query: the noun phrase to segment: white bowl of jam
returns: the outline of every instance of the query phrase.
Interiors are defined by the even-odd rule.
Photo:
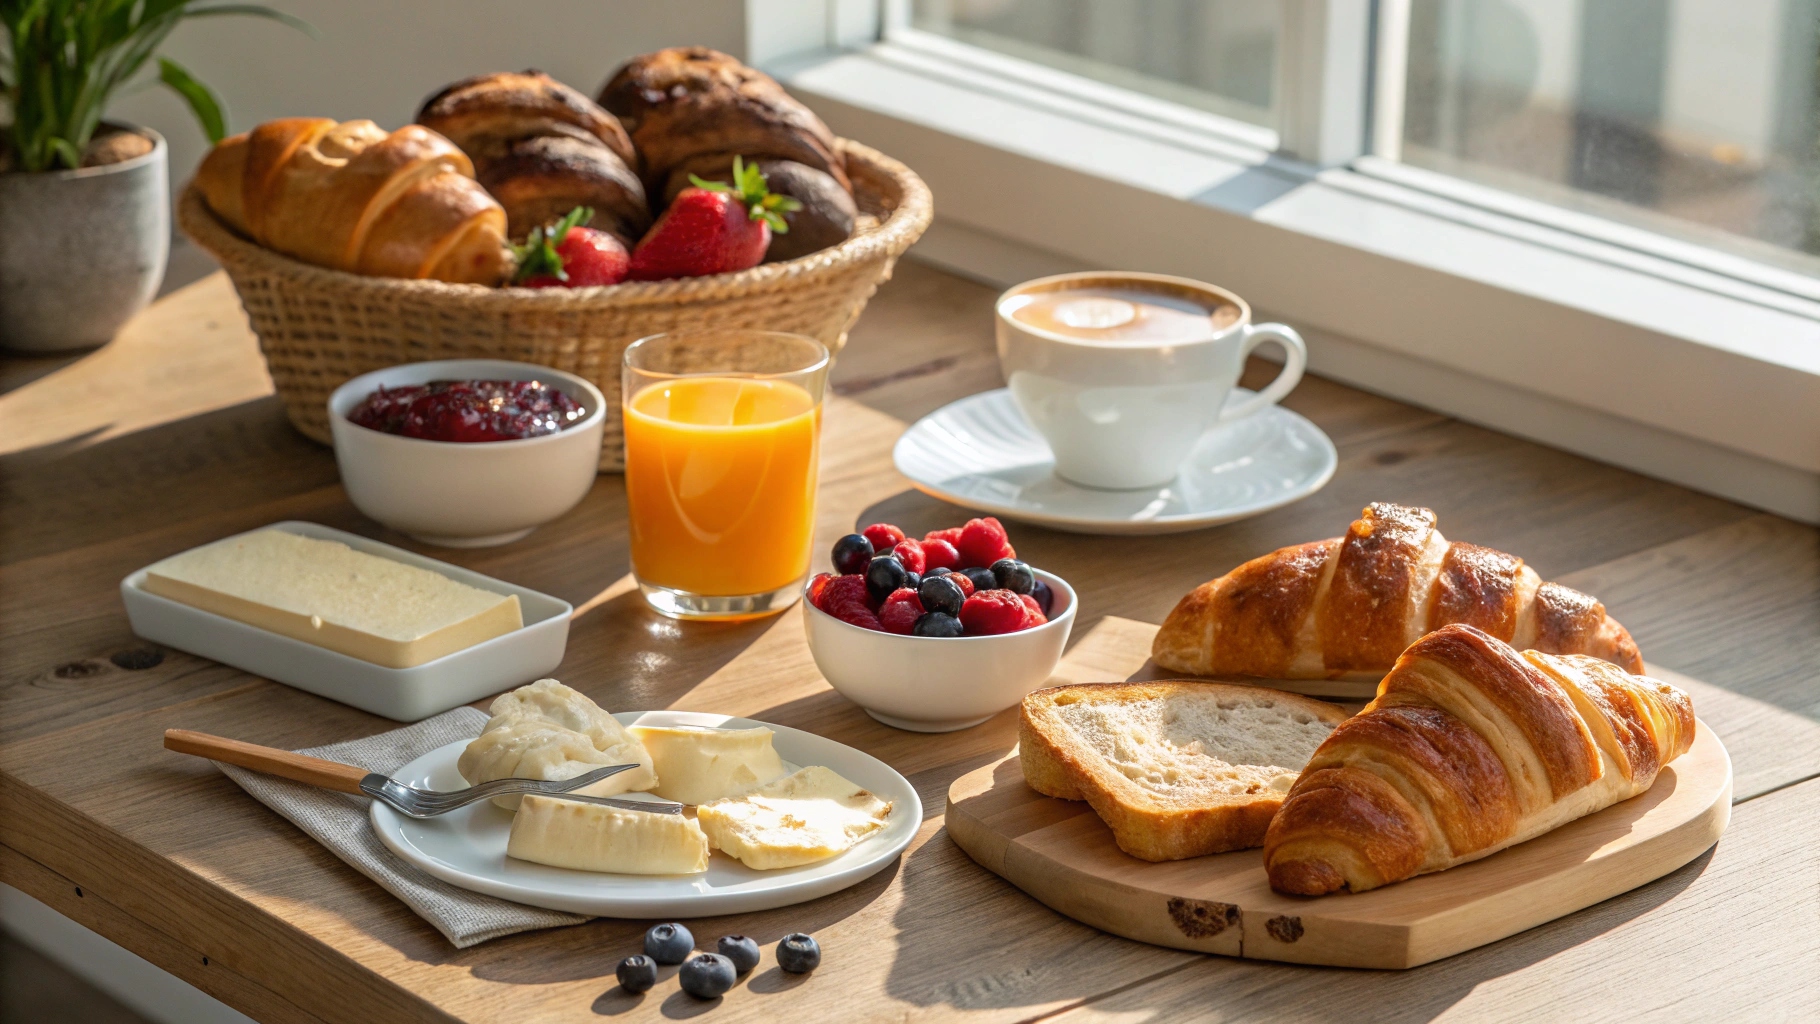
[[[364,515],[426,543],[448,547],[482,547],[512,542],[573,509],[592,488],[598,467],[607,400],[599,389],[582,377],[534,364],[496,360],[441,360],[400,365],[355,377],[336,389],[327,403],[338,468],[351,501]]]

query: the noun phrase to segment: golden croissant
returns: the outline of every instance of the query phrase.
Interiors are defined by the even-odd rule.
[[[360,274],[494,285],[504,278],[512,263],[505,242],[506,215],[474,178],[473,164],[459,149],[435,132],[414,124],[389,133],[369,120],[341,122],[320,118],[289,118],[269,122],[220,142],[203,160],[195,181],[211,209],[228,224],[261,245],[317,265]]]
[[[1424,637],[1403,653],[1363,712],[1338,726],[1315,751],[1265,832],[1264,859],[1270,885],[1283,893],[1318,896],[1345,888],[1356,893],[1486,856],[1650,789],[1662,767],[1690,748],[1696,727],[1691,701],[1670,684],[1631,674],[1595,657],[1518,651],[1471,625],[1449,625]]]
[[[1469,624],[1502,641],[1552,654],[1588,654],[1636,673],[1644,666],[1632,637],[1595,598],[1559,584],[1545,582],[1519,558],[1492,549],[1445,540],[1430,509],[1373,502],[1343,537],[1284,548],[1246,563],[1184,596],[1167,618],[1153,641],[1153,661],[1166,670],[1197,675],[1238,675],[1290,679],[1379,679],[1412,642],[1434,630],[1452,623]]]

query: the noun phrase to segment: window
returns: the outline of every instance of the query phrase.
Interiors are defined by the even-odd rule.
[[[1273,4],[1254,0],[912,0],[908,19],[914,28],[1138,92],[1267,127],[1271,127],[1278,19]]]
[[[1400,158],[1403,162],[1820,275],[1820,156],[1816,132],[1820,2],[1809,0],[1413,0],[1408,9],[1407,64]]]

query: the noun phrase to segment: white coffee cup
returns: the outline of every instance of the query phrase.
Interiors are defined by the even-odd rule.
[[[1089,272],[1036,279],[1008,289],[996,303],[997,350],[1002,369],[1017,407],[1051,445],[1057,475],[1078,484],[1103,489],[1155,488],[1171,481],[1198,440],[1215,425],[1249,416],[1281,400],[1298,384],[1306,365],[1306,346],[1295,330],[1278,323],[1252,325],[1249,304],[1225,289],[1185,278],[1132,272]],[[1074,291],[1144,293],[1209,310],[1204,337],[1177,330],[1161,341],[1143,337],[1093,338],[1103,307],[1088,306],[1071,334],[1043,328],[1012,315],[1033,301],[1029,296]],[[1266,341],[1276,341],[1288,355],[1282,372],[1261,392],[1229,407],[1225,404],[1251,352]],[[1119,321],[1119,302],[1112,301],[1110,320]]]

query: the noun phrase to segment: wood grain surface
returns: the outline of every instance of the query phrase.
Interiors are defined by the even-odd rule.
[[[623,483],[604,475],[580,507],[516,545],[482,551],[428,550],[359,516],[337,485],[333,457],[286,427],[229,286],[216,275],[151,307],[118,343],[52,371],[0,362],[0,808],[0,877],[259,1020],[344,1022],[656,1020],[711,1012],[716,1020],[1029,1020],[1073,1012],[1120,1020],[1798,1019],[1814,1006],[1820,792],[1814,666],[1820,643],[1816,530],[1309,376],[1287,402],[1335,439],[1340,470],[1322,493],[1265,516],[1189,535],[1111,540],[1012,526],[1022,556],[1069,579],[1084,598],[1069,672],[1108,672],[1088,640],[1107,617],[1156,623],[1186,590],[1272,548],[1333,534],[1371,499],[1430,505],[1449,536],[1521,554],[1543,575],[1601,595],[1658,669],[1681,670],[1711,684],[1694,699],[1735,757],[1740,805],[1716,850],[1654,884],[1490,946],[1395,975],[1249,962],[1132,943],[1063,918],[973,863],[943,832],[944,795],[955,778],[1005,757],[1016,740],[1011,716],[937,738],[882,727],[826,688],[808,660],[796,611],[753,624],[687,627],[650,614],[628,584]],[[853,889],[793,909],[689,922],[698,937],[748,933],[767,947],[764,964],[723,999],[703,1005],[678,992],[670,970],[654,992],[629,998],[612,983],[614,963],[636,949],[643,922],[601,922],[504,938],[459,952],[392,898],[200,761],[161,749],[164,729],[185,727],[290,750],[377,733],[394,723],[132,637],[116,592],[128,571],[199,543],[290,517],[348,529],[558,595],[578,607],[560,677],[612,710],[672,707],[746,715],[819,732],[884,758],[919,786],[927,820],[900,864]],[[836,369],[825,429],[817,550],[856,525],[887,518],[914,532],[955,524],[966,512],[916,493],[890,466],[890,444],[913,418],[1000,381],[992,353],[991,290],[908,262],[872,303]],[[777,972],[769,947],[799,928],[824,942],[825,966],[806,979]]]

